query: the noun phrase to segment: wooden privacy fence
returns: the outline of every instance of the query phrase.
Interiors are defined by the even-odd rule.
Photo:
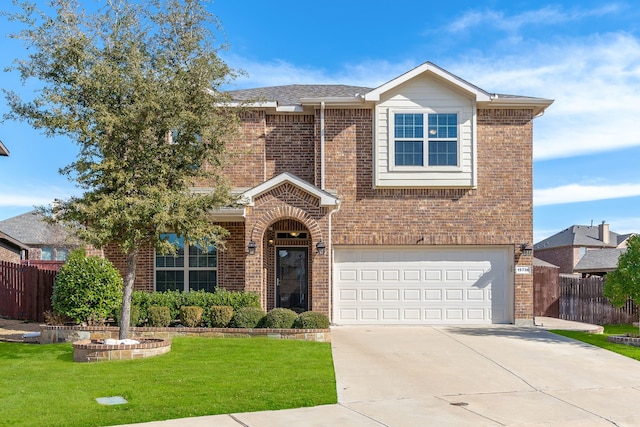
[[[569,320],[601,325],[610,324],[632,323],[638,321],[638,310],[632,301],[627,301],[626,305],[621,308],[613,307],[603,295],[604,281],[602,277],[595,276],[584,278],[568,275],[559,275],[559,291],[560,295],[559,302],[559,318]]]
[[[0,316],[4,316],[19,319],[44,322],[44,312],[51,310],[51,298],[53,290],[53,285],[57,272],[50,270],[42,270],[35,267],[0,261]]]
[[[559,268],[553,267],[534,266],[534,316],[544,316],[548,317],[559,318]]]

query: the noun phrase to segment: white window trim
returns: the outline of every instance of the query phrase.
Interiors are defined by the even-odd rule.
[[[189,283],[189,271],[216,271],[216,289],[219,285],[218,264],[219,260],[218,251],[216,251],[216,267],[189,267],[189,250],[192,246],[185,244],[184,253],[184,267],[157,267],[156,262],[156,256],[158,255],[156,251],[154,251],[154,256],[153,261],[154,265],[153,284],[154,291],[157,291],[156,284],[157,286],[157,278],[156,273],[159,271],[184,271],[184,283],[182,291],[185,292],[190,292]]]
[[[440,172],[462,172],[461,157],[462,125],[460,121],[462,110],[456,109],[437,110],[427,109],[388,109],[388,128],[388,170],[391,172],[423,172],[427,171]],[[456,114],[457,120],[457,147],[456,151],[457,159],[457,166],[430,166],[428,163],[428,146],[429,139],[427,135],[428,131],[428,114]],[[424,120],[423,155],[423,166],[395,166],[395,114],[424,114]]]

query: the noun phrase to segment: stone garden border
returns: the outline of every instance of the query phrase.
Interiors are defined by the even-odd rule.
[[[330,342],[330,329],[275,329],[257,328],[253,329],[235,328],[203,328],[169,327],[162,328],[152,327],[131,327],[129,338],[140,340],[148,338],[157,338],[170,340],[175,337],[188,336],[214,337],[219,338],[241,337],[245,338],[256,337],[263,337],[277,339],[289,339],[322,342]],[[41,333],[38,342],[42,344],[64,342],[74,342],[82,340],[118,339],[119,328],[114,326],[70,326],[40,325]]]

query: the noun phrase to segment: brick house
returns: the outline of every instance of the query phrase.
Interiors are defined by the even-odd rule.
[[[226,145],[231,157],[224,172],[244,202],[242,206],[213,213],[212,217],[230,232],[225,249],[205,254],[197,248],[185,248],[178,258],[157,256],[150,250],[141,254],[135,288],[147,290],[224,288],[259,292],[264,310],[280,306],[326,313],[335,324],[412,324],[501,323],[533,324],[532,256],[521,253],[522,246],[532,241],[532,120],[543,113],[552,100],[489,93],[428,62],[376,88],[335,85],[295,85],[231,91],[236,102],[250,101],[249,108],[242,114],[240,135]],[[108,249],[104,253],[124,272],[124,257]]]
[[[598,225],[574,225],[539,242],[534,245],[535,255],[538,258],[558,266],[561,274],[602,273],[616,269],[617,264],[617,257],[621,254],[620,249],[625,249],[627,240],[634,234],[619,234],[610,230],[609,224],[603,222]],[[607,250],[598,254],[589,254],[586,260],[584,258],[589,252]],[[584,261],[582,266],[577,265],[582,261]]]
[[[12,252],[12,258],[8,259],[5,257],[0,259],[14,262],[29,261],[33,263],[42,261],[49,262],[57,261],[61,264],[67,257],[70,251],[82,245],[70,235],[62,226],[47,223],[39,212],[34,210],[0,221],[0,248],[5,242],[5,248]],[[10,255],[5,251],[6,256]]]

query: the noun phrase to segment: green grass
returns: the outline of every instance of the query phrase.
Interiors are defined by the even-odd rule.
[[[628,325],[604,325],[604,334],[593,334],[571,331],[553,330],[554,333],[574,339],[632,358],[636,360],[640,360],[640,347],[636,347],[622,344],[617,344],[609,342],[605,339],[609,335],[619,335],[627,333],[638,334],[639,330],[637,326]]]
[[[55,344],[41,345],[0,342],[0,426],[91,426],[124,424],[195,416],[291,408],[336,403],[337,399],[330,343],[254,338],[250,339],[174,338],[171,353],[141,360],[88,363],[73,362],[72,344]],[[106,406],[98,404],[95,398],[121,395],[130,402],[124,405]]]

